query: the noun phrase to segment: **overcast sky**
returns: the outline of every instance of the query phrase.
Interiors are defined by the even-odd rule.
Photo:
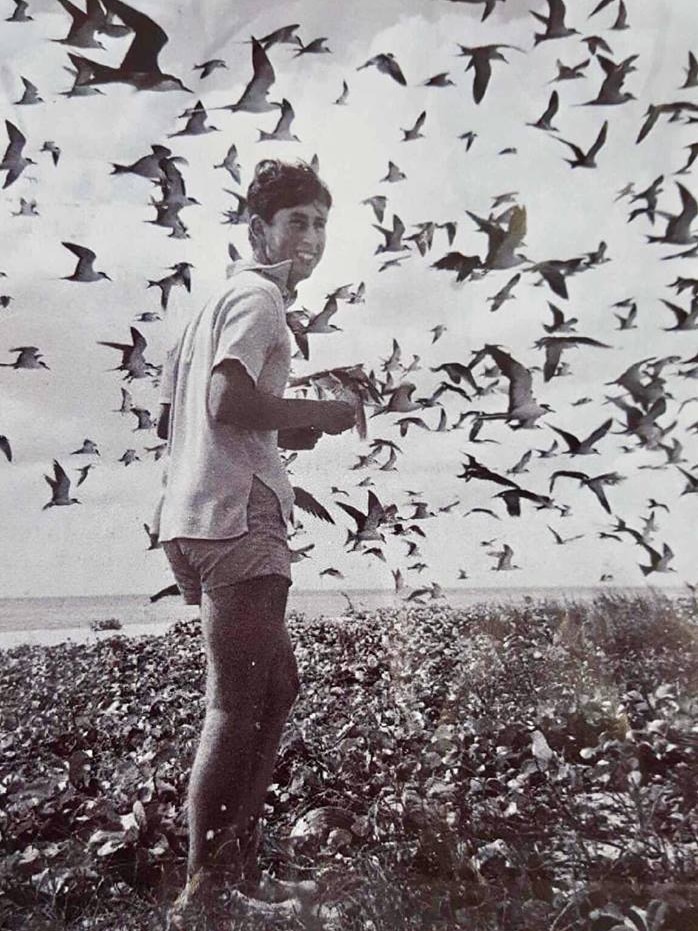
[[[169,35],[159,63],[196,92],[153,93],[114,83],[97,96],[70,98],[69,51],[117,66],[132,38],[103,38],[105,50],[80,50],[52,41],[67,36],[70,17],[50,0],[29,0],[33,22],[0,24],[0,71],[5,115],[27,136],[25,154],[37,161],[0,194],[3,240],[0,291],[13,299],[0,313],[0,362],[13,362],[12,346],[38,346],[50,370],[0,369],[0,431],[13,445],[13,463],[0,456],[1,535],[0,592],[6,596],[154,591],[172,580],[162,551],[147,552],[145,531],[158,495],[161,467],[144,448],[158,444],[154,431],[134,431],[136,417],[119,415],[121,376],[117,353],[96,341],[128,342],[131,324],[146,336],[148,361],[161,362],[165,345],[225,275],[229,241],[246,254],[247,228],[220,222],[236,201],[224,188],[245,192],[257,160],[266,156],[317,158],[333,196],[325,257],[310,281],[302,284],[297,305],[318,312],[327,293],[342,284],[365,282],[365,304],[341,304],[334,319],[342,332],[310,337],[310,360],[294,359],[294,376],[361,361],[383,379],[382,365],[397,338],[405,366],[417,355],[421,368],[402,377],[416,385],[415,397],[428,397],[443,377],[429,368],[453,360],[466,363],[484,343],[497,343],[528,367],[543,365],[543,352],[532,347],[551,320],[548,300],[578,319],[577,334],[605,341],[611,349],[579,347],[565,354],[572,374],[546,382],[534,372],[534,395],[554,409],[535,430],[512,430],[503,423],[487,424],[481,435],[498,443],[470,444],[467,428],[437,433],[414,429],[401,439],[392,413],[371,419],[366,442],[353,433],[325,439],[294,461],[292,481],[312,492],[333,514],[335,527],[298,512],[303,527],[291,546],[316,546],[293,570],[296,587],[392,587],[391,569],[400,567],[410,587],[422,585],[589,585],[608,573],[618,585],[642,584],[647,554],[627,536],[620,542],[598,538],[613,522],[590,492],[563,478],[555,487],[555,503],[570,505],[570,516],[524,504],[521,518],[507,516],[494,484],[458,479],[467,452],[502,474],[528,450],[550,447],[554,425],[582,437],[614,414],[613,431],[621,431],[620,411],[603,401],[621,389],[606,385],[640,358],[696,355],[696,331],[666,332],[676,322],[661,297],[688,308],[690,291],[678,297],[668,286],[678,276],[697,275],[696,261],[662,259],[683,247],[646,242],[647,234],[662,235],[667,221],[627,220],[632,206],[617,193],[630,182],[641,192],[660,174],[666,175],[658,209],[675,215],[682,209],[674,178],[698,137],[696,126],[662,117],[643,142],[634,144],[649,104],[698,100],[697,89],[681,89],[698,18],[694,0],[626,0],[629,29],[613,30],[617,1],[589,20],[593,0],[568,3],[567,23],[580,33],[534,46],[534,33],[544,28],[528,11],[546,12],[546,0],[507,0],[482,24],[482,6],[441,0],[399,0],[332,5],[322,0],[269,4],[215,0],[189,7],[153,0],[137,2]],[[621,451],[636,440],[612,432],[599,443],[600,456],[532,458],[520,485],[544,494],[554,469],[623,473],[626,481],[607,490],[614,514],[640,530],[651,495],[671,509],[658,511],[654,547],[672,546],[675,572],[648,576],[653,585],[696,580],[695,541],[698,495],[680,495],[687,482],[675,466],[655,470],[668,458],[661,450]],[[527,213],[524,253],[531,262],[579,257],[607,241],[610,261],[568,279],[569,300],[560,299],[525,270],[511,300],[493,314],[487,301],[524,265],[456,284],[455,274],[430,267],[450,249],[485,258],[488,242],[465,211],[488,217],[495,197],[509,191]],[[261,36],[291,22],[304,42],[324,36],[332,54],[294,56],[290,44],[268,50],[277,75],[270,99],[292,101],[297,142],[258,142],[259,129],[272,130],[278,115],[210,111],[208,135],[166,138],[185,126],[179,115],[199,97],[208,109],[233,103],[251,76],[249,35]],[[412,514],[408,489],[436,515],[421,522],[420,556],[407,559],[405,541],[388,535],[381,559],[343,548],[352,521],[333,500],[366,509],[368,476],[383,504],[395,503],[406,518]],[[169,238],[167,230],[148,223],[157,189],[142,177],[110,174],[112,163],[130,164],[160,142],[189,161],[181,167],[189,194],[201,203],[181,212],[190,238]],[[410,232],[422,221],[458,222],[454,245],[437,229],[431,251],[382,272],[374,214],[361,200],[380,193],[389,197],[384,226],[397,214]],[[607,40],[615,62],[637,55],[623,87],[637,98],[618,106],[578,106],[596,96],[605,74],[593,56],[581,79],[556,82],[556,59],[573,66],[590,57],[582,38],[595,33]],[[663,373],[672,396],[661,424],[674,422],[689,470],[698,461],[697,404],[679,405],[696,395],[696,381],[678,376],[687,367],[669,363]],[[159,309],[159,290],[145,285],[185,259],[193,264],[191,295],[176,287],[164,322],[134,323],[137,314]],[[473,103],[473,73],[456,45],[507,44],[480,105]],[[80,465],[98,463],[75,494],[82,504],[41,510],[51,493],[43,477],[55,457],[76,481]],[[112,281],[80,283],[63,280],[76,266],[62,240],[89,246]],[[506,391],[469,401],[449,392],[441,398],[449,426],[466,410],[506,411]],[[569,167],[570,151],[556,136],[589,148],[607,119],[609,132],[594,169]],[[352,469],[376,436],[400,445],[396,471],[380,471],[388,450],[369,469]],[[393,52],[408,83],[404,87],[373,67],[356,71],[370,56]],[[558,134],[532,129],[554,88],[559,91]],[[637,328],[620,332],[611,305],[629,297],[638,303]],[[158,390],[148,378],[128,385],[136,403],[156,413]],[[239,187],[217,164],[235,142],[243,172]],[[492,552],[509,543],[520,571],[494,573]],[[44,102],[20,106],[22,75],[36,85]],[[219,57],[229,65],[201,81],[193,65]],[[13,216],[23,198],[37,200],[38,217]],[[425,79],[447,71],[455,87],[423,87]],[[72,454],[87,437],[97,442],[101,457]],[[400,141],[424,110],[423,139]],[[391,159],[407,176],[397,183],[382,182]],[[47,139],[61,147],[58,166],[40,148]],[[431,428],[439,421],[438,407],[417,411]],[[471,507],[491,507],[501,519],[463,513]],[[557,546],[548,526],[580,540]],[[117,460],[131,447],[142,459],[127,467]],[[350,87],[346,106],[334,106],[345,79]],[[470,151],[458,136],[468,130],[477,134]],[[677,178],[695,192],[695,170]],[[342,571],[343,580],[318,575],[328,566]],[[430,330],[440,324],[447,328],[435,344]],[[462,567],[470,581],[456,583]],[[333,497],[333,484],[349,494]],[[8,17],[15,4],[2,0]]]

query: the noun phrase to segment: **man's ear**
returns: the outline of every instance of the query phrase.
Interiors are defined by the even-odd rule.
[[[248,231],[253,251],[259,251],[264,252],[265,225],[263,220],[259,215],[255,214],[250,217],[248,224]]]

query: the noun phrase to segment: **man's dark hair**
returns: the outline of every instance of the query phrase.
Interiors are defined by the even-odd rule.
[[[327,187],[310,165],[300,160],[292,163],[281,161],[277,159],[263,159],[256,165],[253,179],[248,188],[247,197],[248,211],[250,215],[258,214],[266,223],[271,223],[276,212],[281,209],[309,204],[318,201],[330,208],[332,204],[332,197]]]

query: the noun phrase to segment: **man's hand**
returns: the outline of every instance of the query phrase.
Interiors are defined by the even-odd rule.
[[[296,450],[313,449],[321,435],[321,431],[313,427],[304,427],[298,428],[279,429],[277,436],[277,444],[281,449]]]
[[[336,435],[352,428],[356,422],[356,412],[352,405],[343,401],[323,401],[320,405],[316,426],[321,431],[329,434]]]
[[[161,404],[159,414],[156,431],[158,438],[164,440],[168,440],[169,430],[170,413],[171,405],[169,404]]]

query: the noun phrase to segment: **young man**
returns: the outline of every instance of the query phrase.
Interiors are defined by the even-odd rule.
[[[290,370],[291,344],[284,311],[293,300],[297,284],[311,275],[324,251],[330,192],[308,164],[266,160],[259,163],[248,191],[249,235],[255,261],[235,263],[227,283],[188,324],[173,359],[171,379],[165,379],[159,432],[168,437],[169,461],[158,532],[183,597],[188,604],[200,604],[207,668],[205,720],[189,783],[188,812],[190,838],[187,886],[175,905],[172,927],[177,927],[176,915],[204,889],[215,886],[222,873],[233,880],[246,880],[245,890],[252,893],[258,880],[259,819],[272,775],[282,731],[299,687],[295,657],[285,624],[286,595],[291,581],[286,531],[294,496],[277,448],[312,449],[323,433],[338,434],[354,426],[354,409],[345,402],[282,398]]]

